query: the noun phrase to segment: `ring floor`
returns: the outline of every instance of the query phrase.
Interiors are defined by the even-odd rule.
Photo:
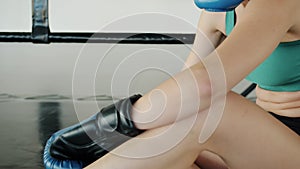
[[[0,169],[43,169],[43,149],[47,140],[54,132],[58,130],[79,122],[79,121],[84,119],[95,113],[95,105],[99,108],[112,103],[109,101],[97,101],[96,104],[92,101],[83,101],[63,100],[35,100],[17,99],[1,100],[0,98],[0,135],[1,133],[0,142],[1,147],[0,156]]]

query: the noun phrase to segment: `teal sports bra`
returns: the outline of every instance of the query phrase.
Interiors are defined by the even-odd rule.
[[[289,42],[284,42],[280,43],[270,56],[253,71],[246,77],[246,79],[256,84],[262,88],[267,90],[276,91],[300,91],[300,40]],[[234,11],[230,11],[226,13],[226,35],[230,34],[235,24],[235,15]]]

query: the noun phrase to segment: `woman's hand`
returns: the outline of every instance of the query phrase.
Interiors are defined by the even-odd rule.
[[[279,115],[291,117],[300,117],[300,91],[294,92],[278,92],[265,90],[259,87],[256,88],[256,92],[257,98],[256,103],[261,107],[267,111],[272,112]]]

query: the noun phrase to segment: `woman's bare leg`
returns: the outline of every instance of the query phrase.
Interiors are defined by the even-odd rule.
[[[227,103],[224,115],[218,129],[211,138],[211,144],[209,149],[222,157],[231,169],[262,168],[266,169],[271,168],[297,168],[300,164],[299,156],[300,154],[300,138],[299,136],[269,114],[251,102],[242,97],[232,93],[229,93]]]
[[[200,153],[195,162],[196,165],[201,167],[201,169],[228,169],[228,167],[226,163],[224,162],[222,158],[215,154],[211,152],[207,151],[204,151]]]
[[[232,169],[249,169],[258,168],[267,169],[298,168],[300,165],[300,137],[270,115],[261,109],[253,103],[238,95],[231,92],[227,95],[226,105],[223,117],[217,129],[211,138],[202,145],[198,141],[200,132],[207,112],[200,112],[192,128],[183,139],[171,149],[160,154],[145,158],[135,158],[118,156],[121,154],[138,154],[142,152],[152,151],[152,149],[158,149],[167,142],[172,142],[174,139],[167,135],[161,133],[168,133],[166,130],[173,127],[169,126],[163,127],[147,131],[137,138],[145,138],[145,140],[140,140],[134,139],[130,140],[111,152],[88,167],[89,169],[94,168],[109,169],[120,168],[141,169],[139,168],[160,169],[174,169],[191,168],[200,152],[207,150],[218,154],[228,165]],[[191,119],[187,119],[176,123],[179,128],[189,124]],[[145,143],[151,137],[160,138],[160,141],[156,142]],[[182,131],[170,130],[169,135],[175,135]]]
[[[180,131],[179,132],[180,128],[184,128],[193,120],[189,118],[176,123],[177,127],[172,127],[171,125],[149,130],[138,136],[137,139],[132,139],[122,145],[114,150],[109,154],[103,157],[86,168],[90,169],[94,169],[98,168],[105,169],[116,169],[120,168],[129,169],[141,169],[139,168],[148,169],[184,169],[191,168],[194,164],[194,162],[198,155],[199,151],[198,134],[192,132],[194,130],[188,131],[187,130],[188,134],[182,134],[186,131],[185,129]],[[197,123],[197,126],[199,129],[201,124]],[[139,158],[139,156],[143,156],[146,158]],[[131,157],[127,154],[134,154]],[[141,138],[146,140],[137,140]],[[178,138],[178,141],[173,141]],[[200,117],[198,121],[200,122]]]
[[[202,169],[199,167],[195,164],[194,164],[189,168],[187,169]]]

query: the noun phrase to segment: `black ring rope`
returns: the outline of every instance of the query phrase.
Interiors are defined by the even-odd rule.
[[[87,32],[83,33],[63,32],[59,33],[50,33],[52,32],[45,33],[46,29],[39,27],[40,28],[35,27],[35,33],[27,32],[0,32],[0,42],[22,42],[45,43],[109,43],[132,44],[189,44],[193,44],[195,34],[176,34],[168,33],[164,34],[158,33],[91,33]]]
[[[50,31],[49,23],[48,8],[48,0],[32,0],[32,32],[0,32],[0,42],[22,42],[45,43],[47,44],[52,43],[111,43],[134,44],[193,44],[195,36],[195,34],[191,34],[185,33],[186,34],[176,33],[110,33],[88,32],[56,32],[54,33]]]
[[[249,87],[245,89],[241,94],[242,96],[246,97],[255,89],[257,85],[254,83],[253,83],[249,86],[247,86]]]

